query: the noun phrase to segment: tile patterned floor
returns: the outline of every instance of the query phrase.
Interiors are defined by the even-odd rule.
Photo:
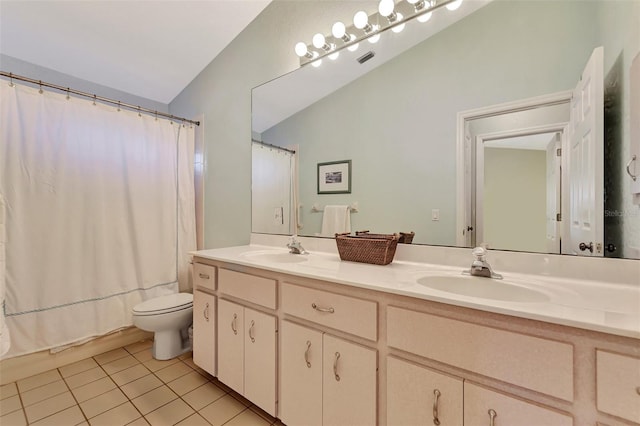
[[[152,425],[191,425],[266,426],[282,424],[221,383],[194,364],[190,353],[169,361],[159,361],[152,358],[150,348],[152,342],[146,341],[127,346],[9,384],[0,387],[0,426],[42,425],[59,426],[83,425],[110,426],[129,425],[133,426]]]

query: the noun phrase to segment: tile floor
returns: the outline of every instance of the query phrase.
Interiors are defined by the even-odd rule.
[[[191,425],[266,426],[282,424],[228,388],[194,364],[190,353],[173,360],[159,361],[152,358],[150,349],[151,341],[134,344],[108,352],[0,387],[0,426],[39,425],[69,426],[74,425],[103,425],[107,426],[130,425]]]

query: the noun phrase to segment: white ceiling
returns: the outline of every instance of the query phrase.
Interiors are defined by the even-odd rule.
[[[168,104],[264,9],[272,0],[208,0],[192,1],[128,0],[40,1],[18,0],[0,0],[0,53],[79,78],[159,102]]]

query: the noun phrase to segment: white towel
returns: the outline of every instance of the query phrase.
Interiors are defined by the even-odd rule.
[[[345,205],[326,205],[324,208],[323,220],[322,225],[322,230],[321,234],[324,236],[329,236],[333,237],[336,233],[342,233],[351,232],[350,213],[349,206]]]

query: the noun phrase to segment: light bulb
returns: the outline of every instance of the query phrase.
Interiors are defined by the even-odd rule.
[[[459,8],[462,3],[463,0],[456,0],[452,2],[447,4],[446,7],[448,10],[453,11]]]
[[[295,46],[295,53],[300,57],[306,56],[308,52],[307,45],[303,42],[298,42]]]
[[[400,33],[405,28],[405,24],[404,23],[400,25],[398,25],[392,28],[392,31],[396,33]],[[396,20],[400,21],[403,19],[403,15],[400,13],[396,13],[397,17]]]
[[[429,21],[432,16],[432,12],[428,12],[417,17],[417,20],[422,23]]]
[[[311,63],[312,66],[317,68],[318,67],[321,65],[322,61],[322,59],[319,59]]]
[[[345,24],[339,21],[333,25],[332,30],[332,35],[336,38],[337,38],[341,39],[346,33],[346,29]]]
[[[319,49],[319,48],[323,48],[325,45],[325,38],[323,34],[319,33],[318,33],[314,35],[312,40],[313,46]]]
[[[393,14],[395,3],[394,5],[394,0],[381,0],[378,7],[378,10],[381,16],[388,17]]]
[[[331,60],[336,60],[339,56],[339,50],[328,55],[328,58]]]
[[[377,34],[373,36],[368,38],[367,40],[372,44],[373,44],[379,41],[380,37],[380,34]]]
[[[364,29],[368,24],[368,17],[367,13],[363,11],[358,11],[354,16],[353,22],[355,27],[358,29]]]

